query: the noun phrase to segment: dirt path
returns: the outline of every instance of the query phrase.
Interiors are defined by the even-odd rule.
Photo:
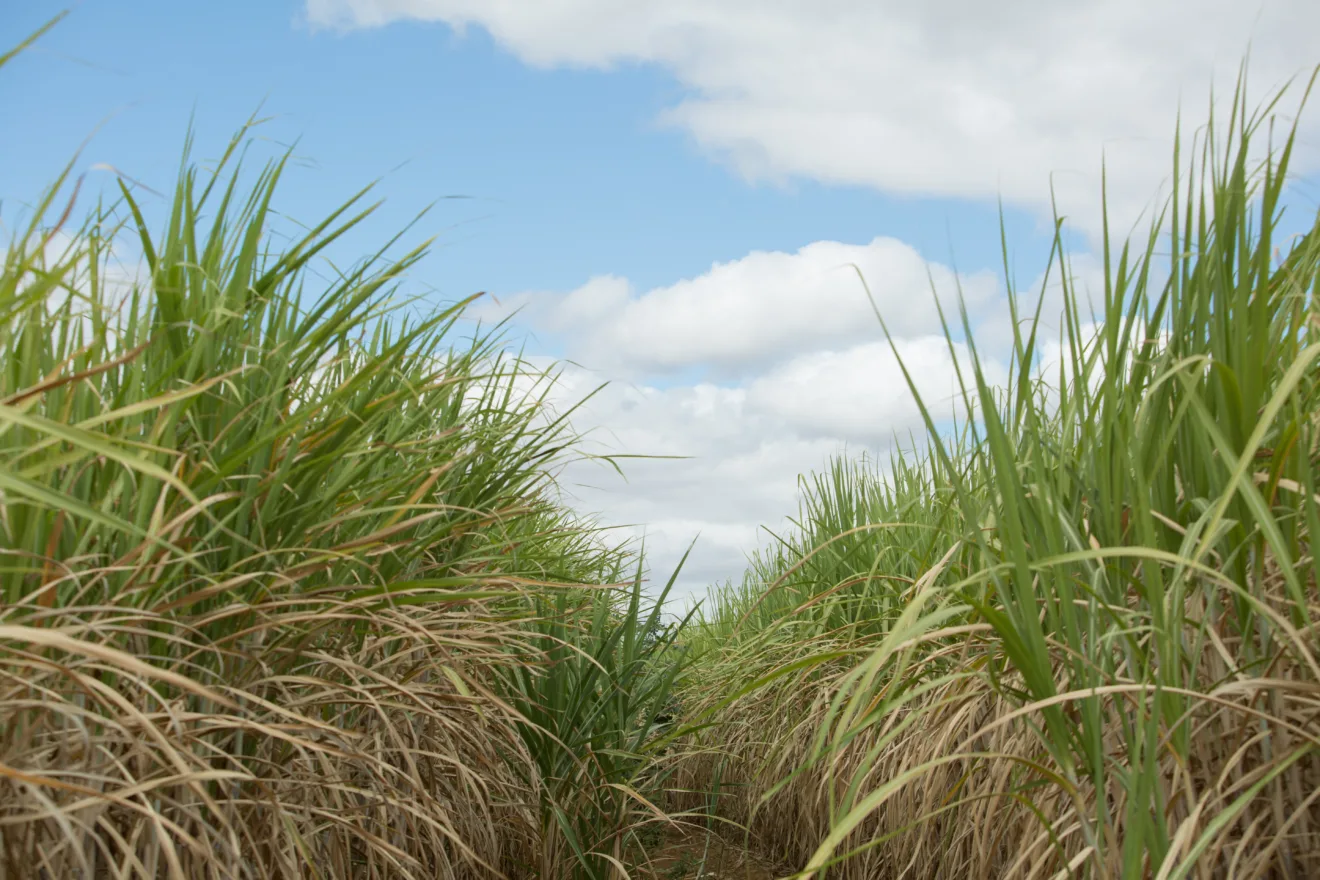
[[[774,880],[792,873],[750,853],[737,843],[726,841],[718,835],[710,835],[700,832],[671,832],[662,845],[649,853],[650,864],[641,866],[635,876],[658,880]]]

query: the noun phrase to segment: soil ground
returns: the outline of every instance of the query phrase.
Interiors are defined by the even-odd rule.
[[[717,835],[696,831],[670,831],[661,845],[648,853],[650,863],[641,865],[633,875],[656,880],[770,880],[789,875],[791,871],[749,852],[737,842],[726,840]],[[705,868],[701,870],[703,855],[705,859]]]

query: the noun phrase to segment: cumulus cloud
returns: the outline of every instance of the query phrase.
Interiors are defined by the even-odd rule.
[[[796,507],[797,475],[821,467],[831,454],[841,451],[849,439],[804,425],[757,400],[745,386],[717,386],[709,383],[671,386],[615,381],[584,404],[573,416],[574,425],[589,431],[583,450],[596,455],[624,454],[656,457],[622,459],[624,478],[600,460],[581,460],[565,468],[559,479],[569,501],[617,529],[621,536],[645,540],[652,582],[666,580],[693,539],[699,539],[680,579],[679,593],[691,596],[716,581],[739,576],[748,552],[765,536],[760,527],[780,528]],[[609,374],[568,366],[560,374],[554,401],[561,406],[577,401]]]
[[[747,552],[767,537],[760,527],[780,528],[797,507],[798,475],[821,468],[833,453],[869,451],[882,455],[896,443],[924,434],[924,422],[898,362],[901,357],[936,420],[964,415],[956,371],[969,369],[968,349],[939,335],[934,295],[951,301],[960,285],[981,325],[993,329],[1003,322],[1003,296],[990,275],[957,278],[947,267],[925,265],[909,247],[886,239],[863,245],[819,241],[791,254],[755,253],[659,289],[637,294],[625,278],[600,277],[569,293],[523,297],[524,319],[539,331],[561,332],[576,360],[594,366],[564,365],[548,400],[557,412],[575,404],[605,381],[613,380],[574,413],[574,425],[590,430],[586,450],[597,455],[656,456],[624,459],[625,480],[600,461],[585,460],[567,467],[560,479],[572,502],[636,538],[645,538],[654,579],[666,578],[693,537],[700,537],[679,585],[689,596],[712,582],[739,575]],[[884,338],[855,273],[836,270],[848,261],[863,267],[894,335],[893,347]],[[726,367],[718,381],[667,378],[663,368],[714,364]],[[982,355],[991,381],[1002,382],[1006,372],[999,347]]]
[[[679,583],[680,596],[698,595],[710,583],[740,576],[747,552],[770,539],[763,526],[779,532],[796,509],[798,475],[821,468],[832,454],[870,452],[883,462],[894,445],[924,437],[924,421],[899,364],[901,358],[931,414],[940,424],[966,416],[957,370],[970,382],[970,354],[964,342],[949,343],[941,334],[934,299],[951,308],[962,288],[984,370],[991,383],[1005,383],[1012,335],[1004,289],[991,272],[959,276],[946,266],[925,263],[910,247],[888,238],[862,244],[816,242],[791,253],[756,252],[712,267],[707,273],[641,292],[624,277],[600,276],[567,293],[523,294],[487,306],[486,318],[520,306],[519,324],[557,337],[576,363],[562,367],[548,401],[557,413],[609,382],[572,415],[575,426],[590,431],[585,450],[600,455],[656,456],[620,460],[626,479],[600,460],[577,461],[560,478],[571,502],[628,537],[645,540],[653,581],[664,581],[694,538],[699,538]],[[1029,319],[1041,295],[1043,371],[1057,370],[1061,351],[1057,341],[1062,298],[1058,265],[1048,277],[1040,275],[1018,289],[1021,318]],[[1099,300],[1104,276],[1098,260],[1083,255],[1069,260],[1068,273],[1082,300]],[[850,263],[861,268],[894,337],[892,346],[885,338]],[[711,375],[695,378],[684,370],[702,367]]]
[[[567,293],[524,294],[487,307],[487,318],[521,305],[520,324],[559,337],[575,362],[561,367],[547,401],[558,414],[609,382],[573,414],[574,425],[589,432],[585,450],[598,455],[655,456],[621,459],[626,479],[598,459],[575,462],[560,475],[570,501],[630,538],[645,539],[653,580],[666,579],[694,537],[700,537],[680,581],[680,594],[697,595],[708,584],[740,575],[747,552],[769,539],[762,526],[779,531],[796,508],[798,475],[821,468],[832,454],[869,452],[883,461],[893,446],[924,437],[924,421],[898,362],[905,364],[933,418],[941,424],[966,415],[957,372],[970,382],[970,354],[963,341],[948,342],[940,333],[935,296],[949,309],[962,289],[987,378],[995,385],[1005,383],[1012,332],[1003,288],[991,272],[959,276],[945,266],[925,264],[910,247],[888,238],[864,244],[816,242],[791,253],[752,253],[664,287],[638,292],[625,277],[600,276]],[[1057,369],[1061,288],[1057,266],[1049,277],[1039,276],[1020,288],[1021,317],[1029,319],[1041,294],[1044,370]],[[1098,300],[1104,277],[1097,261],[1084,255],[1069,261],[1074,288]],[[883,335],[850,262],[861,267],[894,336],[892,345]],[[680,370],[714,365],[713,376],[694,378]],[[535,367],[549,367],[549,358],[533,358]]]
[[[309,21],[330,27],[370,27],[408,19],[481,27],[528,64],[603,68],[636,61],[664,66],[688,89],[688,96],[665,116],[750,178],[803,177],[900,193],[979,198],[1002,196],[1011,203],[1048,212],[1051,173],[1062,210],[1086,232],[1097,232],[1101,149],[1107,158],[1114,225],[1125,233],[1169,174],[1173,121],[1181,100],[1187,119],[1202,120],[1212,80],[1225,97],[1250,42],[1253,47],[1251,104],[1318,61],[1313,36],[1320,26],[1320,5],[1310,0],[1079,0],[1075,2],[942,0],[914,3],[893,0],[537,0],[306,0]],[[1313,149],[1298,158],[1305,168],[1320,167]]]
[[[928,336],[915,339],[898,339],[893,346],[886,342],[874,342],[839,351],[823,351],[793,359],[754,381],[749,390],[750,405],[778,417],[798,432],[825,437],[837,437],[871,446],[887,444],[897,436],[924,433],[924,420],[904,373],[905,367],[932,419],[941,422],[952,416],[965,417],[966,411],[958,377],[960,370],[966,383],[972,383],[971,362],[964,344],[951,345],[944,337]],[[982,364],[989,382],[1002,385],[1008,378],[998,359]]]
[[[584,449],[596,455],[620,454],[657,457],[622,460],[625,479],[597,459],[572,463],[559,476],[569,501],[616,528],[622,537],[645,539],[653,582],[667,578],[694,537],[698,541],[679,582],[679,595],[695,596],[711,583],[740,575],[748,552],[769,538],[763,528],[780,531],[797,508],[798,476],[823,467],[831,455],[868,450],[883,459],[895,442],[906,443],[908,432],[923,435],[922,420],[887,343],[868,343],[837,352],[817,352],[794,358],[739,386],[698,385],[665,387],[625,382],[613,382],[575,413],[574,423],[590,430]],[[937,418],[955,411],[954,357],[943,338],[927,337],[898,341],[899,354],[916,376],[918,387]],[[598,385],[604,374],[569,366],[560,375],[555,400],[564,406]],[[985,365],[994,381],[1002,381],[1003,363],[993,359]],[[966,353],[955,345],[954,353],[962,360]]]
[[[912,247],[892,238],[878,238],[864,245],[819,240],[793,252],[756,252],[714,266],[702,275],[643,292],[635,291],[625,278],[601,276],[566,294],[541,293],[510,297],[486,313],[493,318],[502,309],[523,308],[525,318],[540,329],[563,338],[575,359],[632,376],[702,366],[728,377],[806,352],[843,346],[882,335],[866,290],[868,286],[891,333],[903,337],[938,332],[937,295],[948,311],[955,307],[959,290],[972,315],[990,318],[1002,307],[999,282],[992,272],[958,276],[944,265],[928,265]]]

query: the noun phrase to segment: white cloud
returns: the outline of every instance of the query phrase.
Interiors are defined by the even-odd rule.
[[[754,252],[736,260],[716,264],[705,274],[638,294],[625,279],[602,275],[566,295],[542,294],[507,298],[502,308],[520,308],[537,327],[565,338],[574,359],[629,375],[701,366],[728,375],[777,362],[793,355],[881,337],[881,330],[857,270],[861,271],[891,332],[900,337],[938,332],[937,292],[948,314],[955,305],[958,285],[972,315],[990,316],[999,299],[999,281],[989,272],[958,277],[947,267],[927,264],[912,247],[891,238],[878,238],[864,245],[819,241],[792,252]],[[487,315],[494,316],[499,310],[489,305]]]
[[[588,452],[682,458],[622,459],[626,481],[599,460],[569,465],[561,480],[573,503],[635,538],[645,537],[653,581],[664,582],[694,537],[700,537],[680,580],[679,595],[699,594],[710,583],[741,575],[747,552],[769,539],[761,526],[781,530],[797,508],[798,475],[823,467],[831,453],[872,451],[883,462],[894,443],[924,436],[924,421],[855,273],[841,266],[852,261],[862,268],[895,336],[893,343],[936,421],[964,415],[954,364],[970,379],[966,346],[949,344],[940,334],[934,296],[951,306],[960,285],[966,297],[984,370],[992,383],[1004,383],[1011,335],[1006,300],[993,274],[957,277],[947,266],[926,265],[912,249],[891,239],[864,244],[815,242],[793,253],[753,253],[661,288],[638,293],[626,278],[601,276],[566,294],[546,293],[505,298],[500,306],[487,305],[487,318],[522,305],[520,324],[559,337],[574,359],[595,369],[570,364],[561,371],[549,401],[560,412],[609,379],[611,383],[574,414],[574,425],[589,430]],[[1060,294],[1057,265],[1050,278],[1038,277],[1018,290],[1024,319],[1029,319],[1043,288],[1047,302],[1042,311],[1044,358],[1057,365]],[[1094,258],[1072,258],[1069,268],[1077,286],[1098,301],[1104,275]],[[680,368],[715,366],[720,381],[692,381]]]
[[[680,594],[695,594],[710,583],[739,575],[748,552],[767,538],[760,526],[780,529],[796,508],[798,475],[821,468],[831,454],[869,450],[883,454],[895,442],[924,434],[923,421],[888,343],[882,340],[871,318],[868,342],[850,344],[826,338],[809,351],[781,356],[765,367],[744,369],[739,379],[726,383],[667,384],[619,379],[619,373],[564,366],[551,399],[557,410],[576,402],[606,379],[617,379],[589,400],[573,415],[574,426],[590,430],[586,450],[592,453],[675,457],[622,460],[626,481],[601,461],[582,461],[567,467],[560,479],[573,504],[646,541],[654,582],[666,578],[693,537],[700,538],[680,582]],[[961,411],[954,372],[954,356],[966,368],[966,350],[958,344],[951,353],[944,338],[926,333],[896,340],[895,345],[937,420]],[[992,356],[985,365],[993,381],[1002,381],[1004,366]],[[616,311],[625,312],[632,300],[616,300]]]
[[[714,581],[740,576],[747,554],[763,536],[761,525],[779,527],[796,506],[797,474],[821,467],[831,453],[839,451],[847,438],[800,430],[777,412],[749,403],[749,391],[743,387],[722,387],[706,384],[663,388],[617,381],[586,403],[573,419],[576,427],[591,429],[585,448],[591,453],[684,457],[621,460],[626,481],[603,462],[586,460],[570,465],[559,478],[572,503],[636,538],[645,537],[653,583],[665,581],[694,537],[699,539],[680,581],[679,594],[692,595]],[[598,384],[603,375],[571,366],[563,371],[557,401],[567,403]]]
[[[887,342],[873,342],[841,351],[824,351],[796,358],[752,382],[748,397],[753,406],[778,416],[799,432],[881,446],[912,431],[917,436],[924,434],[924,421],[903,371],[905,367],[931,417],[939,423],[954,415],[964,417],[966,412],[958,378],[960,368],[964,382],[974,383],[968,351],[961,343],[951,349],[945,337],[927,336],[914,339],[899,339],[892,348]],[[1002,385],[1008,377],[997,359],[983,364],[989,382]]]
[[[1320,5],[1312,0],[1089,0],[1018,0],[989,4],[968,0],[779,0],[306,0],[309,21],[326,26],[367,27],[411,19],[479,26],[529,64],[605,68],[630,61],[663,65],[690,91],[665,117],[750,177],[800,176],[898,193],[980,198],[1002,196],[1011,203],[1048,212],[1051,171],[1062,208],[1088,233],[1097,231],[1101,148],[1107,153],[1114,227],[1124,235],[1170,172],[1173,117],[1182,99],[1185,119],[1202,121],[1212,79],[1226,97],[1249,42],[1253,43],[1251,103],[1320,60],[1313,37],[1320,28]],[[1320,167],[1312,150],[1297,158],[1306,167]]]
[[[753,253],[658,289],[638,292],[625,277],[597,277],[571,292],[515,296],[487,309],[487,318],[522,305],[520,324],[558,336],[578,365],[563,366],[549,401],[559,413],[608,380],[610,384],[574,413],[573,425],[591,432],[586,448],[591,453],[682,457],[622,460],[626,481],[600,460],[570,464],[560,479],[573,504],[634,537],[646,539],[653,582],[665,580],[694,537],[700,538],[680,580],[679,595],[697,594],[710,583],[741,575],[747,552],[769,539],[761,526],[781,530],[797,508],[798,475],[821,468],[831,454],[870,451],[883,462],[894,444],[924,437],[924,421],[854,272],[841,266],[852,261],[863,269],[894,334],[894,345],[937,422],[965,416],[954,365],[970,380],[968,349],[941,336],[933,297],[950,307],[960,286],[966,296],[984,370],[992,383],[1003,384],[1011,335],[1003,290],[990,272],[960,277],[947,267],[925,264],[912,249],[891,239],[863,243],[815,242],[793,253]],[[1044,288],[1043,355],[1058,362],[1057,329],[1061,301],[1057,267],[1048,282],[1040,276],[1018,290],[1026,319]],[[1104,277],[1095,259],[1073,259],[1069,268],[1078,286],[1098,296]],[[718,381],[692,379],[680,369],[715,365]]]

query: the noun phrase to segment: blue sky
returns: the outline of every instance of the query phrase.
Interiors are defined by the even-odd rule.
[[[104,162],[164,192],[172,181],[188,121],[195,120],[199,158],[217,153],[233,130],[258,108],[274,118],[259,131],[278,143],[293,144],[313,166],[292,176],[282,192],[281,209],[295,217],[313,218],[361,185],[385,174],[378,191],[389,200],[375,234],[396,228],[437,197],[463,194],[472,200],[442,203],[420,231],[440,235],[441,249],[424,280],[449,294],[572,288],[594,274],[619,273],[645,288],[687,277],[756,249],[794,249],[811,240],[864,241],[878,235],[899,235],[932,258],[947,258],[950,242],[967,265],[994,265],[998,259],[996,204],[888,196],[868,188],[823,185],[807,178],[751,185],[656,116],[684,91],[664,69],[632,63],[611,71],[529,68],[475,27],[460,37],[442,23],[401,22],[379,29],[343,32],[310,26],[302,2],[250,0],[214,5],[145,0],[82,0],[59,27],[0,78],[0,102],[18,119],[40,119],[39,136],[10,140],[0,172],[0,191],[7,200],[32,198],[93,131],[83,165]],[[69,5],[37,1],[4,19],[4,37],[9,45]],[[1049,244],[1034,219],[1014,210],[1009,219],[1015,242],[1038,249]]]
[[[690,461],[638,463],[626,485],[601,470],[576,469],[565,477],[578,505],[649,536],[656,568],[665,572],[692,536],[702,535],[683,591],[739,574],[741,557],[759,541],[756,527],[792,514],[798,473],[842,449],[886,453],[893,435],[916,427],[914,411],[845,262],[862,264],[903,345],[937,395],[946,392],[953,362],[939,350],[925,271],[951,290],[955,263],[977,323],[990,340],[1004,334],[997,201],[1002,197],[1016,280],[1027,285],[1044,269],[1051,173],[1073,230],[1079,276],[1095,282],[1100,150],[1110,160],[1111,206],[1123,228],[1156,192],[1167,169],[1175,112],[1202,120],[1211,81],[1230,86],[1248,35],[1255,38],[1256,95],[1320,59],[1305,38],[1320,24],[1319,6],[1303,0],[1048,3],[1022,0],[993,9],[964,0],[912,4],[843,0],[767,4],[750,0],[241,0],[225,4],[83,0],[57,28],[0,74],[0,104],[11,121],[0,168],[1,219],[11,220],[91,135],[78,170],[102,163],[167,193],[191,119],[199,158],[219,154],[231,132],[260,106],[272,119],[257,131],[274,144],[296,144],[300,163],[283,186],[279,210],[312,221],[375,177],[386,205],[374,222],[342,246],[345,258],[370,248],[439,198],[413,237],[438,236],[437,249],[412,280],[440,300],[488,290],[502,303],[482,311],[493,318],[521,305],[516,334],[530,334],[529,352],[580,362],[564,375],[563,402],[606,379],[615,384],[581,415],[605,450],[694,456]],[[0,41],[10,46],[65,7],[39,0],[0,12]]]

